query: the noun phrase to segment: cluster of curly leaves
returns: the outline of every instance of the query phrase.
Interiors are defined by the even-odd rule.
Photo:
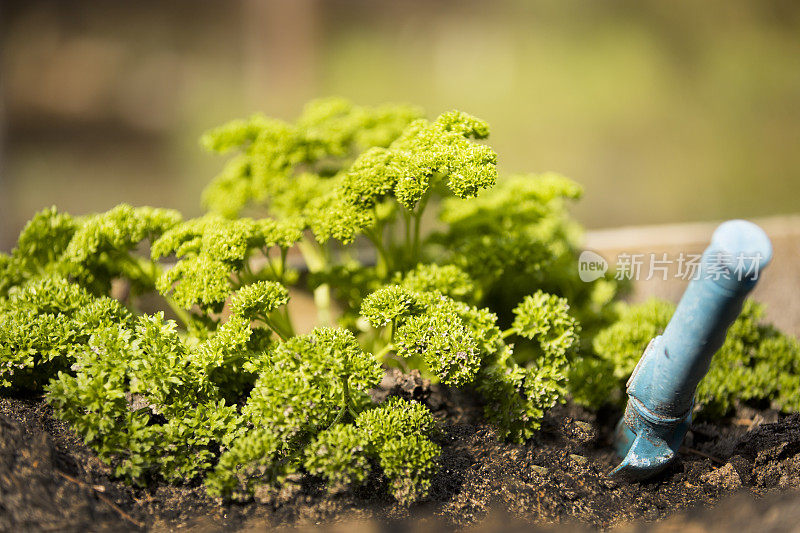
[[[282,324],[289,291],[277,281],[261,280],[242,286],[230,299],[228,319],[202,335],[185,335],[161,312],[137,315],[117,300],[96,293],[59,273],[66,265],[48,262],[39,274],[15,265],[19,247],[3,266],[28,280],[6,288],[0,309],[4,319],[0,329],[0,378],[4,387],[31,390],[44,388],[57,416],[65,420],[114,468],[115,474],[141,484],[157,476],[171,482],[186,482],[203,476],[210,493],[244,499],[258,490],[276,488],[291,474],[301,471],[326,479],[334,489],[362,484],[375,468],[387,478],[391,493],[402,502],[413,502],[426,493],[439,455],[434,422],[427,407],[397,399],[375,407],[367,394],[383,377],[380,358],[364,352],[353,333],[346,329],[321,327],[306,335],[285,334]],[[566,301],[539,293],[525,300],[517,311],[518,318],[510,332],[501,333],[491,312],[451,299],[469,290],[470,280],[455,266],[419,265],[398,284],[381,288],[364,301],[364,316],[379,327],[392,324],[394,343],[384,350],[456,387],[472,384],[487,397],[487,414],[509,437],[529,437],[546,409],[563,393],[565,357],[576,345],[577,324],[568,314]],[[521,368],[509,358],[511,348],[501,339],[511,333],[538,340],[544,358],[537,367]],[[68,216],[49,210],[38,215],[22,234],[26,238],[46,220],[63,220]],[[131,253],[125,244],[116,253]]]
[[[184,222],[176,211],[122,205],[102,214],[75,218],[50,208],[36,215],[23,231],[14,252],[0,257],[0,388],[45,390],[56,415],[68,421],[119,475],[139,484],[158,478],[177,483],[203,479],[212,494],[240,498],[277,487],[300,472],[325,479],[331,487],[351,487],[375,476],[386,478],[389,491],[406,504],[426,495],[440,450],[431,413],[421,404],[395,399],[376,406],[367,391],[379,385],[385,365],[418,370],[447,386],[471,388],[484,399],[486,416],[504,437],[520,442],[533,434],[546,410],[565,396],[572,367],[592,346],[578,335],[606,324],[617,288],[612,280],[580,283],[575,267],[579,229],[566,213],[566,201],[580,196],[580,187],[560,175],[521,176],[496,183],[496,154],[476,141],[489,135],[486,123],[460,112],[445,113],[430,123],[409,106],[358,107],[337,98],[311,103],[294,124],[260,117],[229,123],[203,137],[207,148],[236,153],[203,195],[211,214]],[[340,308],[339,327],[324,326],[298,336],[287,312],[289,289],[313,292],[321,308],[334,299]],[[440,230],[423,236],[420,222],[427,206],[439,209]],[[375,263],[350,244],[359,236],[375,250]],[[164,312],[146,313],[154,291],[164,297]],[[306,273],[288,260],[294,250],[303,254]],[[245,211],[262,213],[263,218],[238,217]]]
[[[425,405],[394,398],[377,405],[369,396],[388,366],[417,370],[446,386],[470,389],[482,398],[487,418],[507,440],[522,441],[535,433],[546,410],[568,395],[595,407],[621,397],[622,386],[647,342],[666,325],[673,308],[658,301],[630,308],[612,303],[621,288],[611,278],[581,283],[576,268],[580,229],[568,216],[566,203],[582,194],[576,183],[555,174],[517,176],[496,182],[496,154],[476,141],[489,135],[486,123],[461,112],[450,112],[429,123],[411,106],[358,107],[338,98],[312,102],[294,124],[258,116],[224,125],[203,137],[206,148],[235,154],[203,195],[211,213],[185,222],[176,211],[121,205],[105,213],[75,218],[48,208],[29,221],[11,255],[0,254],[0,389],[45,391],[52,406],[120,476],[140,485],[157,478],[180,484],[203,479],[211,494],[240,499],[276,489],[301,474],[323,478],[332,489],[350,488],[374,479],[385,479],[388,491],[404,504],[426,496],[440,452],[435,421]],[[761,309],[749,302],[697,393],[699,403],[708,415],[725,413],[738,401],[772,401],[779,409],[798,409],[798,342],[760,323]],[[298,336],[287,311],[291,290],[313,292],[323,323],[333,324],[331,301],[339,306],[338,327],[324,326]],[[427,207],[438,209],[438,230],[423,236],[422,219]],[[148,312],[154,291],[162,295],[164,311]],[[372,247],[375,262],[353,243],[358,239]],[[305,269],[288,260],[295,250],[303,256]],[[239,217],[244,212],[260,213],[261,218]]]
[[[294,125],[257,115],[247,120],[233,121],[204,135],[203,144],[211,150],[225,152],[235,149],[239,152],[204,192],[204,202],[213,211],[229,218],[239,216],[244,209],[253,205],[267,206],[277,217],[302,216],[320,243],[334,238],[345,244],[386,216],[376,207],[389,195],[410,212],[427,200],[436,181],[444,181],[456,197],[474,198],[480,190],[493,186],[496,180],[496,154],[489,147],[471,142],[488,136],[488,126],[482,121],[458,111],[442,114],[434,123],[420,118],[421,112],[413,107],[392,105],[371,109],[354,106],[341,98],[312,102]]]
[[[406,504],[425,494],[439,454],[439,447],[430,439],[436,429],[430,412],[424,406],[398,399],[374,406],[366,392],[379,384],[383,374],[379,360],[363,351],[352,332],[339,328],[319,327],[311,333],[277,341],[273,330],[259,326],[288,301],[288,291],[276,281],[258,281],[243,288],[232,298],[230,317],[204,339],[182,334],[173,320],[165,320],[163,313],[135,315],[115,299],[92,294],[87,288],[58,275],[48,275],[10,288],[0,308],[4,320],[0,330],[0,379],[3,386],[34,391],[44,386],[56,416],[68,422],[118,475],[140,485],[159,477],[169,482],[184,483],[204,477],[209,493],[232,498],[248,498],[257,490],[278,487],[288,475],[301,470],[330,481],[334,487],[347,487],[364,482],[376,464],[388,481],[391,493]]]

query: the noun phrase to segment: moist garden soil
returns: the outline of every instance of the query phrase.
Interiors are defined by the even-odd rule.
[[[657,478],[640,484],[608,477],[617,460],[609,444],[619,411],[589,412],[569,403],[551,410],[537,436],[523,446],[499,442],[491,426],[481,421],[481,408],[469,395],[431,386],[417,375],[389,371],[375,396],[378,401],[395,394],[427,403],[440,421],[443,456],[428,499],[407,509],[393,502],[376,475],[357,491],[330,494],[320,481],[301,477],[279,491],[258,493],[254,502],[242,504],[224,503],[206,496],[202,485],[177,487],[157,482],[146,488],[133,488],[112,478],[109,470],[67,425],[55,419],[43,398],[0,397],[0,531],[153,530],[262,530],[271,526],[296,527],[352,523],[370,524],[373,531],[388,524],[395,531],[450,528],[509,529],[513,523],[521,527],[607,528],[626,523],[625,529],[640,529],[647,523],[675,515],[661,527],[685,527],[690,523],[712,532],[735,528],[739,531],[788,530],[800,523],[800,494],[790,490],[800,487],[800,415],[782,416],[770,410],[739,409],[736,416],[718,423],[694,423],[678,461]],[[709,511],[702,511],[722,500],[722,504]]]

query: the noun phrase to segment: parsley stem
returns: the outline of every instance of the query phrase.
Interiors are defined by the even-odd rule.
[[[315,305],[316,305],[318,314],[318,322],[323,326],[332,324],[330,285],[326,283],[324,283],[315,288],[313,293]]]
[[[501,337],[503,339],[505,339],[516,333],[516,329],[512,327],[507,329],[502,332]]]
[[[413,215],[414,223],[414,237],[411,258],[411,266],[420,261],[419,260],[420,251],[421,245],[421,223],[423,214],[431,194],[431,190],[430,186],[426,192],[420,200]]]
[[[388,343],[390,344],[385,345],[380,351],[375,354],[376,359],[380,361],[382,361],[386,356],[388,354],[395,349],[395,347],[393,343]]]
[[[288,248],[284,247],[280,247],[280,263],[279,282],[283,282],[285,277],[286,271],[286,267],[288,252]]]
[[[310,273],[317,273],[327,269],[328,262],[323,251],[316,248],[314,244],[306,237],[299,241],[297,245],[302,254]],[[318,315],[318,322],[322,325],[331,325],[332,321],[330,287],[327,283],[323,283],[314,289],[313,295]]]
[[[281,314],[283,321],[285,325],[286,331],[291,337],[296,335],[295,331],[288,308],[288,304],[281,309]]]
[[[342,376],[342,389],[343,395],[341,408],[333,422],[330,424],[329,428],[334,426],[340,422],[343,418],[345,413],[349,412],[354,421],[357,417],[357,413],[352,401],[349,390],[348,376]]]
[[[274,321],[272,318],[262,314],[259,318],[283,340],[287,340],[291,335],[287,334],[284,328]]]
[[[364,231],[365,236],[372,242],[376,249],[378,255],[376,268],[379,279],[384,279],[388,276],[389,268],[389,254],[381,242],[382,226],[380,230],[373,228],[369,228]]]
[[[161,270],[158,264],[154,262],[127,254],[125,254],[119,259],[126,262],[134,268],[146,279],[150,280],[151,283],[155,284],[155,280],[160,276]],[[169,296],[163,294],[163,299],[185,328],[188,328],[191,321],[191,316],[188,311],[179,306],[175,300]]]
[[[256,317],[269,327],[273,331],[284,341],[290,337],[294,337],[294,330],[292,327],[291,323],[287,323],[286,317],[279,315],[277,311],[268,315],[261,313]]]
[[[340,409],[338,413],[332,423],[328,427],[329,429],[337,425],[342,419],[344,414],[347,410],[347,405],[343,404]]]
[[[343,393],[344,403],[354,420],[356,419],[357,415],[355,408],[354,409],[353,404],[349,389],[349,378],[346,376],[342,378]]]
[[[408,254],[407,260],[410,260],[410,253],[412,244],[411,241],[411,213],[407,209],[403,208],[404,227],[405,239],[404,238],[405,244],[406,254]]]
[[[190,313],[178,305],[176,301],[172,297],[164,296],[164,300],[172,311],[180,321],[187,330],[191,321],[191,317]]]

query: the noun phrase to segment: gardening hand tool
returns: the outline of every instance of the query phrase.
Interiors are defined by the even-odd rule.
[[[698,272],[688,286],[673,316],[662,334],[651,340],[627,383],[628,402],[625,412],[616,429],[615,446],[617,453],[624,459],[611,475],[625,475],[634,479],[646,479],[664,469],[674,459],[690,425],[696,387],[707,372],[713,356],[723,343],[728,328],[740,313],[745,297],[753,288],[772,255],[771,243],[764,231],[755,224],[740,219],[722,223],[714,233],[710,244],[700,259]]]

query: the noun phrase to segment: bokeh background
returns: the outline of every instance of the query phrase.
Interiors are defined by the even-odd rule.
[[[2,139],[0,177],[0,249],[10,249],[15,235],[34,211],[53,204],[74,213],[104,210],[121,201],[179,208],[189,215],[200,214],[199,192],[222,165],[221,159],[203,152],[196,142],[202,131],[227,120],[259,111],[291,120],[307,99],[339,94],[364,105],[403,100],[425,106],[430,116],[457,107],[487,120],[494,129],[489,143],[498,151],[503,172],[556,170],[585,184],[586,194],[574,212],[590,228],[795,213],[800,186],[800,1],[689,0],[405,1],[347,0],[141,0],[134,2],[82,0],[0,1],[2,55],[0,77]]]

